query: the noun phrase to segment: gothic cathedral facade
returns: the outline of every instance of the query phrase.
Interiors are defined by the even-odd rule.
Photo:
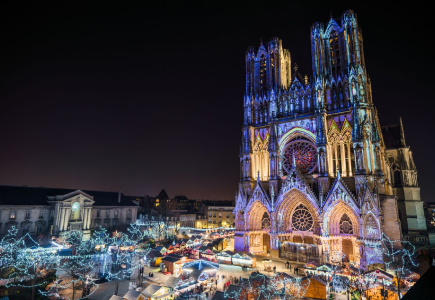
[[[240,152],[240,182],[236,197],[235,215],[236,219],[235,250],[254,253],[269,252],[273,255],[299,261],[338,262],[351,262],[363,268],[373,263],[382,263],[380,248],[383,234],[394,240],[403,239],[402,226],[407,236],[420,236],[426,229],[420,192],[417,182],[417,173],[410,148],[405,145],[402,122],[397,126],[381,127],[372,98],[371,84],[365,65],[362,34],[354,11],[346,11],[338,22],[331,18],[326,28],[320,23],[316,23],[311,27],[312,76],[310,80],[297,73],[297,66],[292,69],[290,51],[282,48],[281,40],[273,37],[265,46],[262,42],[258,49],[249,47],[246,53],[246,91],[244,99],[244,122]]]

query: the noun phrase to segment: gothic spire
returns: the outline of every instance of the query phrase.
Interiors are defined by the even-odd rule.
[[[402,147],[406,147],[405,138],[403,126],[402,119],[400,116],[400,143]]]

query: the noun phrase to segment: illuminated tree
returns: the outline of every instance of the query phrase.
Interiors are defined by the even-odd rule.
[[[92,287],[98,287],[90,279],[90,275],[94,270],[96,263],[94,257],[94,242],[92,240],[85,240],[82,231],[68,231],[64,237],[64,244],[71,248],[72,255],[68,256],[61,256],[62,260],[57,269],[58,273],[63,275],[60,280],[56,281],[51,287],[47,294],[60,289],[64,291],[64,293],[71,292],[71,296],[67,298],[72,300],[85,298]],[[83,290],[81,298],[78,298],[77,292]]]
[[[7,274],[7,278],[3,278],[6,282],[6,287],[17,286],[31,289],[31,299],[35,299],[36,287],[45,283],[45,281],[40,279],[45,278],[49,270],[53,270],[59,263],[57,252],[58,251],[51,248],[43,248],[27,234],[20,238],[16,238],[17,231],[14,226],[1,241],[0,246],[2,265],[2,274]]]
[[[294,278],[284,273],[278,273],[273,276],[268,276],[261,273],[252,273],[249,278],[242,278],[242,281],[237,285],[226,290],[224,294],[225,299],[236,300],[275,299],[300,299],[305,295],[310,283],[309,279],[303,282],[300,278]]]

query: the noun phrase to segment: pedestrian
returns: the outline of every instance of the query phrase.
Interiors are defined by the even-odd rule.
[[[274,273],[276,273],[276,265],[274,265],[273,268]]]

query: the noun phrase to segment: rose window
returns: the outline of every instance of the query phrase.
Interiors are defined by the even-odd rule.
[[[317,163],[317,151],[315,146],[310,142],[306,140],[296,140],[289,143],[284,150],[283,157],[283,166],[286,172],[291,170],[293,162],[293,153],[295,158],[297,169],[303,174],[307,174],[311,173],[316,169]]]
[[[353,234],[353,227],[352,223],[350,219],[347,215],[348,214],[343,214],[342,219],[341,217],[339,228],[340,226],[340,233],[343,234]]]
[[[266,211],[263,215],[261,225],[262,223],[262,229],[270,229],[270,220],[269,216],[267,212]]]
[[[300,231],[312,231],[313,229],[313,218],[311,214],[305,206],[301,205],[299,205],[295,210],[292,216],[292,226],[293,230]]]

